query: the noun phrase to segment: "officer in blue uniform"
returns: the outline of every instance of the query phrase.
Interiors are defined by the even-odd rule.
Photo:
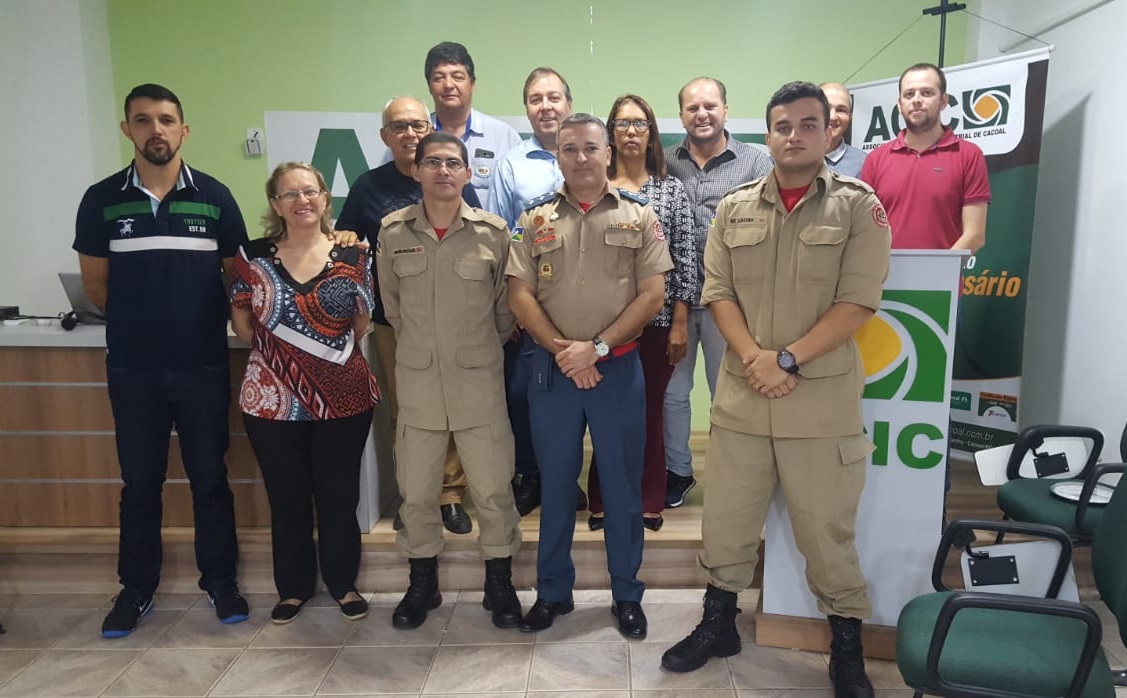
[[[531,201],[519,220],[507,269],[512,311],[536,342],[529,402],[534,447],[540,467],[543,493],[538,561],[538,598],[520,626],[527,633],[549,628],[556,617],[573,610],[574,567],[570,553],[575,524],[576,481],[582,466],[584,430],[590,428],[593,446],[600,455],[599,478],[606,506],[605,537],[615,614],[620,632],[629,639],[645,638],[648,625],[640,603],[645,586],[637,577],[643,549],[641,486],[645,414],[643,380],[636,339],[663,304],[665,275],[673,266],[658,218],[644,198],[608,187],[606,171],[610,153],[603,121],[588,114],[574,114],[563,121],[559,130],[558,161],[565,180],[561,189]]]

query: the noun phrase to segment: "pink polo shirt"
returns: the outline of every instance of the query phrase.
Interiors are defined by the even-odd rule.
[[[962,234],[962,210],[965,205],[991,202],[991,193],[984,155],[978,146],[956,135],[948,127],[938,142],[920,153],[909,148],[905,140],[905,131],[901,131],[896,139],[870,152],[863,165],[860,179],[872,186],[887,212],[892,234],[892,249],[949,249]]]

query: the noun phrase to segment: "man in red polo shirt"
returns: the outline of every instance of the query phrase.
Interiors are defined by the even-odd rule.
[[[900,77],[898,106],[906,127],[897,138],[868,154],[859,177],[873,188],[888,214],[894,249],[967,249],[973,253],[984,245],[987,209],[991,196],[984,155],[978,146],[958,136],[940,121],[940,112],[947,107],[946,78],[941,69],[932,64],[920,63],[907,69]]]

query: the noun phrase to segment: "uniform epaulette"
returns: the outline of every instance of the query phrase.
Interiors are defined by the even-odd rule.
[[[760,177],[738,185],[725,192],[724,196],[727,196],[737,191],[754,187],[759,186],[762,182],[766,175]]]
[[[391,224],[408,220],[408,213],[414,206],[407,206],[386,215],[381,221],[381,228],[386,227]]]
[[[499,230],[507,230],[508,228],[506,222],[502,217],[483,209],[475,208],[471,209],[477,214],[479,220],[484,223]]]
[[[558,192],[552,191],[541,195],[527,201],[524,206],[525,211],[529,210],[550,202],[558,196]]]
[[[643,205],[650,203],[649,199],[642,194],[618,187],[619,196]]]
[[[871,186],[858,178],[853,177],[830,170],[830,176],[841,183],[855,187],[869,193],[875,193]]]

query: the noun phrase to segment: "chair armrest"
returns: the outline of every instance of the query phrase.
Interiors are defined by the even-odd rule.
[[[939,688],[939,693],[950,698],[970,697],[997,698],[1025,698],[1026,694],[989,689],[948,682],[939,675],[939,663],[944,645],[952,623],[959,612],[965,609],[987,609],[1066,617],[1083,622],[1086,626],[1085,640],[1065,698],[1077,698],[1083,691],[1102,641],[1102,626],[1097,614],[1087,606],[1073,602],[1054,599],[1037,599],[1028,597],[968,592],[960,592],[951,596],[940,609],[929,647],[925,670],[929,685]]]
[[[1104,434],[1097,429],[1089,427],[1061,425],[1036,425],[1027,428],[1018,435],[1011,451],[1006,470],[1008,480],[1020,479],[1019,470],[1026,453],[1040,448],[1045,438],[1052,437],[1076,437],[1090,439],[1093,443],[1084,467],[1076,476],[1081,477],[1097,462],[1104,443]]]
[[[1077,503],[1075,519],[1077,530],[1082,531],[1090,530],[1083,523],[1095,488],[1101,478],[1105,475],[1118,472],[1122,473],[1127,472],[1127,463],[1105,463],[1096,465],[1090,469],[1086,468],[1084,476],[1084,483]]]
[[[941,537],[932,569],[932,584],[936,591],[952,591],[942,583],[942,575],[952,542],[957,532],[964,530],[983,530],[1016,534],[1052,540],[1060,543],[1060,553],[1046,593],[1046,598],[1055,598],[1059,592],[1070,564],[1073,547],[1072,541],[1068,533],[1056,526],[1007,520],[1003,521],[992,520],[961,519],[950,522]]]

